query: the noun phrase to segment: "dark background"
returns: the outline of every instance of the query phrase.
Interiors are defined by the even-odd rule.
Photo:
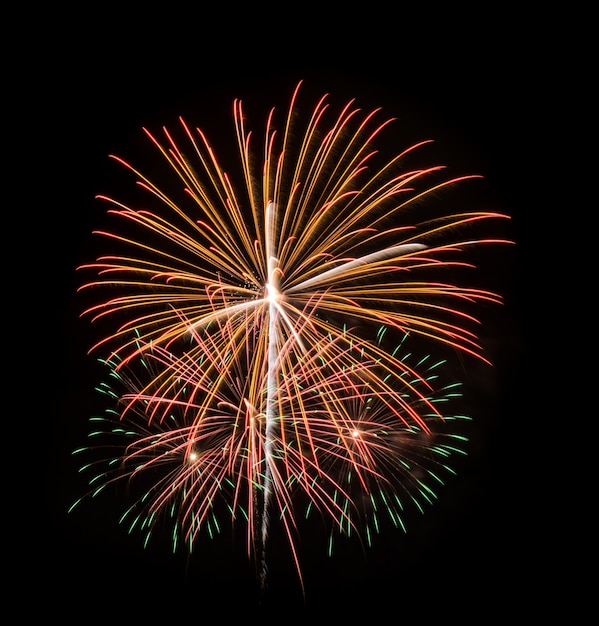
[[[29,55],[15,72],[28,123],[21,171],[26,173],[25,192],[33,208],[23,213],[40,231],[37,297],[43,313],[44,409],[35,411],[36,436],[43,438],[45,461],[35,488],[41,490],[30,559],[22,558],[19,578],[37,600],[23,611],[85,622],[94,617],[139,621],[158,616],[222,620],[273,615],[285,620],[330,615],[341,618],[367,612],[373,624],[389,614],[391,623],[446,617],[478,620],[538,614],[556,552],[544,550],[538,527],[547,526],[545,489],[539,489],[535,427],[541,418],[530,387],[535,311],[541,291],[534,263],[539,229],[547,213],[542,192],[555,169],[545,125],[555,103],[550,97],[559,73],[560,42],[544,38],[538,16],[508,9],[440,12],[432,7],[411,13],[401,8],[322,11],[297,4],[255,14],[247,8],[126,11],[98,5],[79,14],[54,10],[35,14],[35,28],[24,28],[18,58]],[[168,545],[141,550],[138,535],[127,536],[109,502],[68,515],[66,511],[83,486],[70,452],[86,438],[88,417],[96,408],[97,368],[86,354],[92,334],[87,320],[81,320],[75,266],[92,259],[92,235],[105,210],[93,197],[115,183],[108,153],[128,157],[146,144],[140,128],[174,124],[179,114],[206,130],[213,144],[234,141],[231,102],[238,96],[257,109],[250,125],[259,131],[269,106],[285,107],[295,83],[301,78],[314,98],[328,91],[343,101],[353,97],[367,109],[381,105],[407,139],[435,138],[442,158],[463,173],[479,172],[486,178],[485,196],[492,208],[511,215],[509,234],[518,245],[487,267],[489,282],[506,296],[500,313],[491,313],[483,337],[497,366],[492,371],[473,374],[470,384],[480,425],[470,457],[433,509],[417,519],[407,535],[385,534],[365,556],[351,548],[332,559],[307,548],[305,566],[308,599],[302,600],[293,577],[276,564],[267,606],[257,606],[252,571],[241,551],[217,540],[193,560],[168,555]]]

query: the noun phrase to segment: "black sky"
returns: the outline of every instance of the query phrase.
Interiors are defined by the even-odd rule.
[[[221,131],[232,141],[231,102],[237,96],[265,111],[271,104],[284,107],[295,84],[302,78],[308,91],[355,98],[367,108],[379,106],[405,126],[406,136],[437,139],[442,153],[460,169],[485,174],[493,207],[511,215],[511,235],[518,244],[505,261],[489,268],[489,279],[504,292],[506,303],[484,335],[497,362],[493,375],[473,383],[481,426],[477,445],[461,476],[406,536],[389,536],[364,556],[343,554],[335,562],[308,552],[308,603],[302,603],[292,578],[279,571],[272,585],[272,612],[281,616],[350,615],[359,610],[369,611],[373,619],[390,611],[396,624],[406,616],[487,618],[510,615],[531,598],[530,583],[542,570],[536,533],[541,497],[533,487],[530,451],[534,415],[525,382],[532,349],[534,229],[540,217],[538,189],[541,163],[546,157],[540,138],[539,103],[548,89],[551,50],[542,38],[530,45],[534,18],[487,12],[407,15],[401,9],[333,18],[298,6],[259,20],[249,12],[127,14],[100,6],[84,15],[37,15],[35,35],[25,38],[33,57],[22,74],[29,123],[28,160],[43,172],[34,182],[33,220],[40,228],[43,278],[40,290],[50,335],[45,344],[49,407],[38,430],[44,436],[47,461],[42,475],[44,520],[34,535],[35,565],[26,567],[27,586],[46,598],[45,611],[57,618],[75,612],[83,616],[168,616],[207,618],[214,608],[223,616],[260,616],[267,610],[256,607],[250,567],[224,544],[206,548],[205,563],[172,557],[159,548],[141,551],[138,536],[127,537],[109,506],[69,516],[66,511],[81,484],[69,452],[85,438],[89,413],[94,410],[97,368],[88,356],[90,326],[79,318],[76,266],[91,259],[92,236],[104,209],[93,197],[113,183],[108,153],[127,156],[145,142],[140,128],[173,124],[180,113],[205,128],[215,144]]]

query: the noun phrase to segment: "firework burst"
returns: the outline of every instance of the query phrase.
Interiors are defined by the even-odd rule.
[[[247,128],[240,100],[233,107],[241,176],[235,185],[203,132],[180,120],[181,140],[164,127],[161,137],[145,132],[177,181],[163,187],[120,158],[114,157],[135,176],[147,199],[134,207],[102,195],[123,228],[101,233],[120,251],[81,268],[96,275],[81,287],[99,299],[84,312],[112,329],[91,349],[102,352],[112,380],[104,389],[116,402],[94,435],[117,446],[90,482],[94,494],[116,480],[138,485],[140,494],[122,518],[149,537],[158,519],[172,519],[174,545],[192,546],[202,534],[219,532],[223,513],[246,528],[247,553],[257,562],[263,588],[266,584],[266,553],[271,523],[284,528],[300,582],[302,578],[297,539],[303,514],[317,512],[329,522],[332,533],[356,534],[368,540],[378,530],[381,513],[402,528],[404,507],[411,503],[420,508],[433,501],[453,455],[463,453],[463,438],[455,424],[465,418],[448,408],[460,387],[443,382],[443,360],[411,353],[425,343],[486,360],[475,334],[477,320],[469,309],[479,301],[500,302],[498,294],[446,280],[469,265],[464,253],[471,247],[503,242],[474,234],[481,225],[506,216],[490,212],[463,212],[410,220],[426,200],[472,176],[444,179],[442,166],[408,169],[404,162],[425,143],[414,145],[382,163],[374,146],[391,120],[378,121],[379,110],[365,114],[351,102],[334,114],[323,96],[303,125],[297,113],[298,85],[279,131],[271,110],[259,149]]]

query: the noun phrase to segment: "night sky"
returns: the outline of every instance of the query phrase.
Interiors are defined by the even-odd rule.
[[[531,467],[532,420],[536,420],[526,382],[531,361],[533,228],[539,217],[539,167],[546,155],[540,144],[539,100],[547,88],[549,59],[527,40],[531,22],[513,21],[507,16],[446,14],[431,22],[431,15],[383,14],[324,19],[313,13],[259,20],[232,14],[126,15],[100,8],[66,25],[67,15],[36,16],[41,35],[30,39],[36,58],[27,74],[27,104],[31,117],[27,160],[36,194],[32,220],[40,226],[42,259],[39,265],[45,322],[38,333],[47,333],[40,367],[46,368],[48,406],[38,429],[44,435],[45,466],[39,473],[44,517],[34,535],[35,565],[26,572],[27,585],[44,595],[43,614],[59,619],[74,612],[84,621],[93,616],[144,620],[156,615],[194,619],[269,615],[313,619],[316,615],[344,617],[366,610],[373,622],[390,611],[390,623],[415,623],[426,619],[511,617],[523,600],[532,612],[530,584],[542,569],[536,529],[542,503]],[[305,543],[306,602],[301,599],[292,569],[274,557],[271,590],[266,606],[257,606],[252,570],[239,544],[234,550],[225,538],[205,546],[191,558],[170,555],[168,542],[142,550],[140,535],[129,536],[118,524],[119,510],[109,502],[89,503],[69,516],[67,509],[85,487],[70,451],[85,442],[89,417],[97,408],[98,367],[86,353],[94,334],[87,319],[80,319],[77,266],[92,259],[97,243],[90,233],[103,220],[104,207],[93,197],[116,186],[108,153],[129,157],[147,146],[141,128],[174,125],[179,114],[205,129],[214,145],[234,141],[231,101],[239,96],[258,112],[250,125],[260,131],[266,110],[272,105],[285,108],[294,85],[301,79],[315,98],[328,91],[343,100],[353,97],[366,108],[382,106],[385,114],[398,117],[396,136],[436,139],[443,159],[463,172],[485,175],[485,200],[512,217],[507,233],[518,244],[484,266],[490,285],[506,297],[501,311],[490,311],[481,334],[495,364],[494,370],[473,368],[468,381],[476,426],[471,453],[457,477],[424,516],[415,517],[407,535],[387,532],[366,554],[351,546],[332,559]]]

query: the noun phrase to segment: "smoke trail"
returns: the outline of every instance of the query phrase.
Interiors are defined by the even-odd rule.
[[[402,244],[380,250],[346,262],[341,265],[316,275],[298,284],[287,289],[289,293],[307,288],[316,286],[327,281],[336,276],[342,275],[357,267],[396,257],[398,258],[427,248],[424,244],[414,243],[412,244]]]
[[[276,213],[276,206],[272,203],[268,203],[266,210],[265,241],[268,266],[268,281],[266,287],[266,296],[269,303],[268,352],[268,368],[266,386],[265,432],[264,447],[264,491],[261,527],[261,559],[260,586],[262,594],[266,591],[268,570],[266,555],[266,549],[269,527],[269,511],[272,488],[272,472],[271,468],[272,454],[272,437],[277,401],[277,361],[278,357],[277,350],[278,339],[277,322],[278,309],[277,305],[278,291],[278,280],[277,276],[278,262],[273,249],[273,241]]]

